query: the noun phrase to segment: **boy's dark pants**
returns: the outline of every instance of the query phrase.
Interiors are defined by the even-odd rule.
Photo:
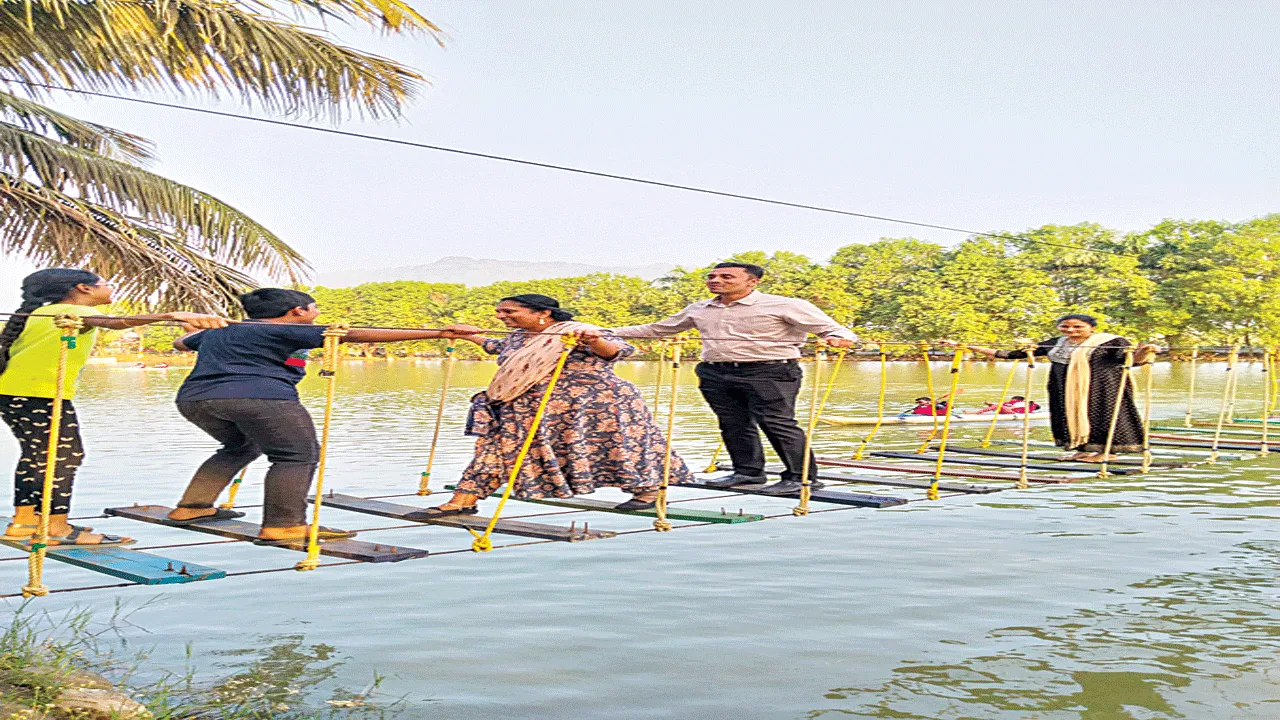
[[[318,460],[318,445],[312,417],[299,401],[245,398],[241,399],[209,399],[176,403],[182,416],[222,443],[222,447],[199,467],[178,506],[184,508],[211,508],[222,491],[239,471],[265,452],[271,464],[265,478],[265,494],[262,527],[294,527],[306,524],[306,498]]]

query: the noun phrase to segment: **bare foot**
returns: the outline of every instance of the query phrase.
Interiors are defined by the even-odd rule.
[[[217,508],[176,508],[167,515],[167,519],[181,521],[194,519],[204,517],[210,517],[217,513]]]
[[[301,526],[261,528],[257,539],[271,541],[308,541],[310,526]],[[355,532],[320,526],[317,539],[333,539],[355,536]]]

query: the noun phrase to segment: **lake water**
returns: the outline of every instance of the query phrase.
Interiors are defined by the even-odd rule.
[[[231,676],[274,699],[281,714],[307,708],[336,711],[324,701],[363,691],[375,676],[383,678],[361,713],[416,718],[1019,718],[1107,720],[1125,718],[1274,718],[1280,716],[1277,508],[1279,460],[1275,456],[1214,465],[928,502],[914,488],[865,490],[917,500],[888,510],[852,509],[749,523],[630,534],[588,543],[551,543],[447,554],[396,564],[356,565],[253,575],[166,589],[136,587],[56,595],[37,601],[44,608],[94,607],[106,614],[117,598],[135,609],[117,641],[130,650],[151,649],[141,680],[192,666],[206,682]],[[136,502],[171,504],[213,443],[178,417],[171,400],[185,370],[141,371],[92,366],[85,371],[79,405],[90,458],[80,477],[75,515]],[[413,492],[425,460],[442,370],[433,361],[352,361],[342,366],[327,487],[363,496]],[[471,441],[460,434],[466,398],[485,384],[494,366],[459,362],[435,474],[437,487],[456,475],[470,457]],[[165,549],[155,552],[236,572],[292,566],[300,554],[236,543]],[[710,414],[701,404],[686,367],[675,447],[696,467],[705,465],[715,444]],[[830,401],[832,414],[867,414],[874,410],[879,368],[864,362],[843,368]],[[467,549],[471,536],[450,528],[418,527],[371,533],[364,538],[443,551]],[[673,498],[706,498],[681,506],[786,515],[795,502],[677,489]],[[1188,365],[1156,366],[1155,416],[1180,419],[1185,408]],[[95,528],[139,537],[143,546],[211,540],[210,536],[112,518],[93,521]],[[962,407],[996,398],[1009,365],[971,364],[964,369]],[[888,377],[891,408],[901,408],[924,389],[921,363],[893,363]],[[622,531],[648,529],[647,519],[595,514],[547,516],[540,521]],[[1225,375],[1221,363],[1199,366],[1197,416],[1215,417]],[[53,588],[110,583],[106,576],[51,562],[45,578]],[[1259,414],[1262,377],[1256,364],[1240,371],[1239,415]],[[848,454],[860,438],[854,429],[823,428],[814,443],[821,454]],[[384,527],[393,521],[334,511],[325,523],[352,528]],[[907,446],[922,439],[919,428],[885,428],[876,446]],[[25,562],[0,562],[0,587],[13,592],[24,582]],[[619,369],[651,392],[656,366],[636,363]],[[252,467],[242,502],[259,503],[262,461]],[[318,411],[323,387],[313,377],[304,384],[305,400]],[[507,516],[556,512],[545,506],[513,502]],[[0,465],[11,466],[15,444],[5,437]],[[986,429],[968,425],[955,432],[972,441]],[[941,388],[947,365],[936,362],[932,370]],[[996,433],[1001,441],[1019,437],[1013,427]]]

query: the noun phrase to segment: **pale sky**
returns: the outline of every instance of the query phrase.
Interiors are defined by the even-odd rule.
[[[1050,223],[1095,221],[1121,229],[1141,229],[1167,217],[1240,220],[1280,210],[1280,2],[688,2],[429,0],[416,5],[449,33],[443,50],[427,39],[389,39],[344,32],[347,41],[418,68],[433,80],[399,123],[349,122],[343,128],[436,144],[983,230],[1018,230]],[[319,271],[427,263],[446,255],[609,264],[699,263],[743,249],[792,250],[823,259],[843,245],[908,234],[952,244],[964,236],[676,192],[112,101],[56,98],[58,108],[147,136],[159,144],[159,172],[209,192],[257,217],[310,258]],[[236,103],[203,105],[238,111]]]

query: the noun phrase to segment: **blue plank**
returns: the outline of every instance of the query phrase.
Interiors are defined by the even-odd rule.
[[[84,547],[48,548],[47,557],[76,566],[146,585],[174,584],[219,579],[226,577],[226,571],[194,563],[185,562],[116,546],[98,548]]]

